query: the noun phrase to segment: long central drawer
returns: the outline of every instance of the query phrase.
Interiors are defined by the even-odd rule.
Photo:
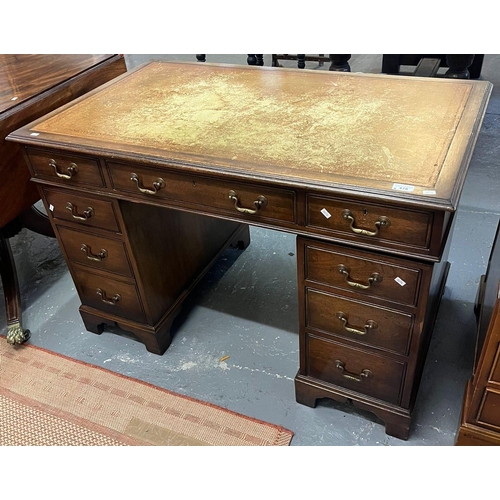
[[[113,190],[151,198],[168,199],[175,203],[183,203],[198,207],[202,210],[211,211],[223,211],[232,215],[258,220],[274,220],[292,223],[296,223],[296,203],[294,191],[280,188],[272,188],[257,184],[245,183],[220,179],[215,180],[207,177],[163,171],[134,165],[109,162],[107,164],[110,173]]]

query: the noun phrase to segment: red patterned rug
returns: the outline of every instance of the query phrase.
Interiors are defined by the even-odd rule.
[[[293,433],[283,427],[261,421],[127,377],[30,345],[12,347],[0,336],[0,446],[117,446],[122,445],[197,446],[286,446],[290,444]]]

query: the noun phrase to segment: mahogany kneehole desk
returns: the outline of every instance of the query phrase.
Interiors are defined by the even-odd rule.
[[[170,326],[188,293],[228,244],[248,245],[248,224],[296,233],[299,295],[300,366],[295,381],[297,402],[314,407],[318,398],[349,399],[359,407],[373,412],[386,423],[386,433],[407,440],[412,410],[448,268],[446,261],[455,211],[491,90],[489,82],[354,74],[224,65],[155,62],[146,64],[8,136],[23,144],[33,181],[37,183],[82,302],[80,312],[88,330],[99,334],[107,323],[137,334],[149,351],[162,354],[170,343]]]

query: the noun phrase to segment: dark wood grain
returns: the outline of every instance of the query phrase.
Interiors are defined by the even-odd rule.
[[[350,400],[362,409],[372,411],[386,423],[386,433],[404,439],[408,438],[411,415],[439,302],[446,276],[441,270],[446,267],[446,262],[431,264],[378,255],[372,252],[356,250],[300,237],[297,241],[297,253],[299,297],[300,368],[295,380],[297,401],[312,406],[316,405],[315,399],[328,397],[341,401]],[[384,377],[376,382],[370,378],[356,381],[345,377],[336,367],[340,350],[346,359],[353,357],[352,365],[361,370],[365,369],[356,364],[357,360],[371,360],[378,373],[387,365],[397,371],[386,375],[390,378],[396,377],[393,386],[386,392]],[[337,269],[341,262],[355,272],[366,276],[375,271],[384,277],[367,290],[350,287]],[[363,328],[370,320],[377,325],[373,328]],[[346,325],[355,328],[357,332],[346,331]],[[339,321],[339,311],[347,321]],[[311,339],[318,339],[313,341],[314,349],[310,348]],[[396,391],[397,379],[401,382]]]
[[[400,243],[406,246],[415,246],[429,248],[430,238],[429,229],[432,228],[432,213],[421,212],[408,210],[403,210],[389,206],[379,206],[368,203],[363,204],[332,198],[309,195],[308,200],[308,225],[349,236],[355,231],[349,227],[352,225],[354,229],[363,229],[370,232],[379,232],[374,236],[364,236],[367,241],[371,239],[382,240],[387,240]],[[354,220],[353,224],[342,215],[346,209],[350,211]],[[382,217],[389,221],[389,225],[377,228],[377,223]],[[324,209],[330,216],[325,216]]]
[[[99,161],[93,158],[71,155],[63,155],[42,153],[36,150],[28,150],[29,164],[33,177],[37,177],[66,185],[77,185],[99,187],[104,187],[105,183]]]
[[[0,275],[2,279],[4,294],[6,298],[6,317],[8,324],[19,319],[20,299],[20,293],[18,283],[16,270],[11,248],[8,238],[5,238],[0,230]]]

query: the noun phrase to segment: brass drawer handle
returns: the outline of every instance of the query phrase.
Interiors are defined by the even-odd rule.
[[[88,207],[83,213],[82,215],[78,214],[77,207],[70,202],[67,202],[66,207],[66,209],[70,210],[73,218],[78,220],[82,220],[84,221],[88,219],[93,215],[94,211],[93,207]]]
[[[109,305],[116,305],[116,304],[121,298],[120,294],[115,294],[113,297],[109,298],[107,296],[105,291],[104,291],[100,288],[98,288],[96,292],[101,298],[102,302],[103,302]]]
[[[66,170],[67,174],[59,172],[57,164],[55,160],[54,159],[50,159],[49,164],[49,166],[53,168],[55,172],[56,175],[60,178],[68,180],[78,173],[78,168],[76,164],[75,163],[71,163]]]
[[[230,189],[229,193],[229,200],[234,201],[234,205],[236,210],[242,213],[253,215],[257,213],[259,209],[266,207],[268,203],[268,201],[266,197],[260,194],[254,202],[255,209],[252,209],[241,207],[238,196],[236,192]]]
[[[349,326],[348,322],[348,318],[346,314],[340,311],[336,315],[339,320],[343,323],[343,327],[347,332],[356,334],[361,335],[365,335],[371,330],[378,328],[378,324],[372,320],[367,320],[363,330]]]
[[[153,195],[155,194],[161,189],[165,187],[165,182],[162,178],[158,178],[157,180],[153,182],[153,189],[148,189],[143,187],[138,175],[136,173],[132,173],[130,179],[136,183],[138,189],[141,193]]]
[[[342,264],[338,266],[339,273],[345,275],[345,280],[348,285],[352,287],[366,290],[370,288],[373,283],[379,283],[384,279],[380,274],[375,272],[371,274],[368,279],[368,283],[364,284],[353,281],[351,281],[349,276],[350,270],[346,266]]]
[[[91,249],[92,248],[86,245],[87,244],[82,244],[81,249],[81,250],[85,252],[88,259],[94,261],[101,261],[107,256],[107,252],[105,249],[101,249],[99,253],[97,254],[92,254]]]
[[[367,378],[373,376],[372,372],[368,369],[363,369],[359,375],[354,374],[346,371],[345,369],[345,365],[342,361],[338,360],[335,360],[335,367],[342,372],[342,375],[346,378],[359,382],[361,382],[363,378]]]
[[[375,223],[376,228],[375,231],[371,231],[354,227],[355,221],[353,214],[350,210],[347,209],[342,212],[342,217],[350,222],[350,228],[354,233],[363,235],[368,236],[375,236],[378,234],[380,227],[388,227],[392,224],[389,218],[385,216],[380,216]]]

